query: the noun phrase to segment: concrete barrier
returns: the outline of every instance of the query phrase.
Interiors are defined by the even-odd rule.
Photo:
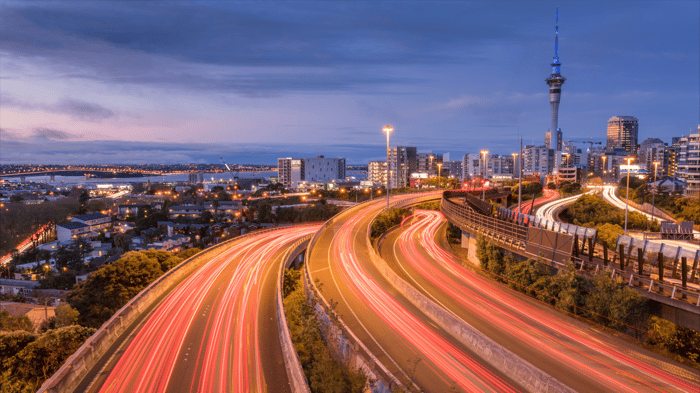
[[[453,313],[436,304],[397,275],[377,253],[371,243],[370,238],[371,224],[366,237],[366,242],[372,261],[381,273],[395,288],[400,293],[419,309],[427,315],[438,325],[486,361],[505,375],[519,382],[527,390],[533,392],[550,392],[575,392],[573,390],[510,351],[504,348],[461,319]]]
[[[65,362],[54,375],[43,383],[37,393],[46,393],[73,392],[87,374],[121,335],[156,299],[169,290],[182,279],[213,259],[220,256],[227,247],[244,238],[262,233],[282,229],[278,227],[249,233],[226,241],[203,251],[179,264],[165,273],[141,291],[107,321],[72,355]]]
[[[380,362],[343,322],[341,318],[336,315],[311,278],[309,264],[309,258],[314,246],[320,235],[329,225],[335,221],[337,215],[324,224],[319,230],[308,245],[303,272],[303,281],[307,299],[316,299],[316,308],[318,315],[327,323],[329,335],[327,339],[336,349],[350,365],[362,371],[368,378],[368,383],[372,383],[371,390],[376,393],[390,393],[395,387],[406,391],[405,386]],[[358,209],[373,201],[368,201],[351,209]]]
[[[286,369],[293,393],[310,393],[310,389],[293,342],[286,317],[283,300],[283,290],[284,274],[285,268],[289,267],[295,258],[299,256],[307,246],[311,238],[310,234],[296,242],[294,248],[288,251],[284,257],[283,262],[280,266],[277,283],[276,304],[276,308],[278,331],[279,336]]]

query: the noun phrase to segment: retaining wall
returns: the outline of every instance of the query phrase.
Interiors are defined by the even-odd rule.
[[[371,224],[366,237],[371,259],[383,276],[393,285],[396,290],[427,315],[437,324],[462,343],[505,375],[519,382],[523,387],[532,392],[575,392],[568,387],[510,351],[504,348],[452,313],[433,302],[396,274],[389,266],[376,252],[370,241]]]
[[[278,331],[287,374],[290,382],[291,389],[293,393],[310,393],[310,389],[302,368],[301,363],[293,343],[285,312],[283,300],[283,294],[284,270],[292,264],[293,260],[301,254],[306,249],[312,235],[309,235],[296,242],[294,248],[288,251],[284,257],[283,262],[280,266],[277,283],[276,304],[276,308]]]

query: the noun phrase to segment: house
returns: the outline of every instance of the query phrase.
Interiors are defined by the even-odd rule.
[[[137,217],[138,213],[141,208],[144,208],[149,205],[139,204],[125,204],[123,205],[119,205],[118,208],[118,214],[121,218],[125,218],[129,216]]]
[[[109,227],[111,222],[111,217],[107,215],[100,213],[90,213],[88,214],[80,215],[72,217],[71,222],[78,222],[90,226],[92,231],[98,231]]]
[[[55,307],[51,307],[43,305],[30,304],[13,302],[0,302],[0,310],[6,310],[12,317],[26,316],[32,323],[36,331],[42,323],[50,318],[55,316]]]
[[[177,206],[171,206],[168,210],[168,215],[170,219],[181,217],[190,218],[199,218],[205,209],[203,206],[191,205],[179,205]]]
[[[89,236],[91,232],[91,227],[87,225],[82,222],[72,222],[63,223],[56,226],[57,237],[59,242],[67,242],[75,238]]]
[[[0,293],[12,295],[21,295],[27,297],[31,297],[34,290],[41,284],[37,281],[24,280],[10,279],[0,279]]]

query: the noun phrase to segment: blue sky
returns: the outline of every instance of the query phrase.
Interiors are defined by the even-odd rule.
[[[526,144],[543,144],[550,117],[547,78],[553,53],[554,10],[560,6],[560,58],[564,83],[559,116],[564,139],[604,139],[607,119],[618,114],[638,117],[640,141],[649,136],[669,140],[697,129],[700,113],[700,2],[579,2],[414,2],[406,1],[372,2],[309,1],[295,2],[25,2],[3,1],[0,10],[0,163],[166,163],[217,162],[221,154],[228,162],[272,164],[281,156],[309,156],[346,157],[351,164],[385,157],[385,138],[380,129],[386,124],[393,125],[392,144],[417,146],[419,151],[450,152],[453,160],[485,148],[504,155],[517,150],[519,135]]]

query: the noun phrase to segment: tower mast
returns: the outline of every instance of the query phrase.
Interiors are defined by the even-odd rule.
[[[558,112],[562,85],[566,79],[561,75],[560,70],[561,64],[558,55],[558,6],[556,10],[555,33],[555,45],[554,56],[551,64],[552,72],[550,76],[545,80],[550,88],[550,104],[552,113],[551,118],[551,126],[545,137],[545,145],[549,148],[553,148],[557,151],[562,151],[562,133],[560,128],[558,128]],[[556,141],[552,141],[552,136],[555,136]]]

